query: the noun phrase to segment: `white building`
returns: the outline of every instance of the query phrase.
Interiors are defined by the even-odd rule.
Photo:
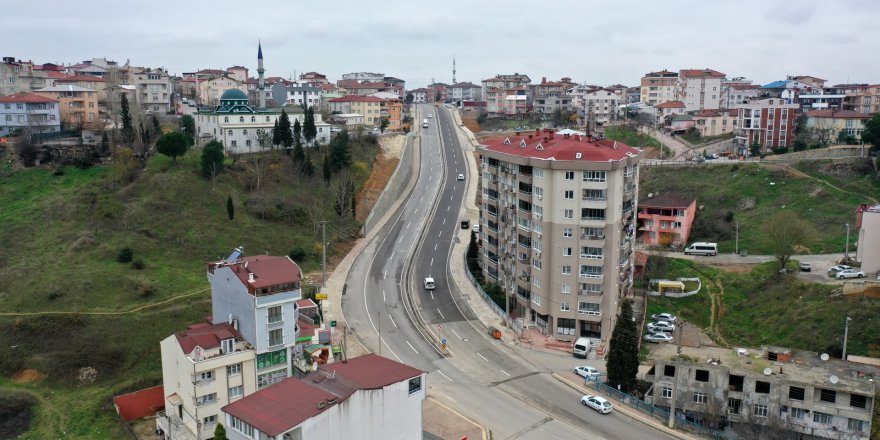
[[[61,130],[60,104],[58,100],[32,93],[17,93],[0,97],[0,136],[5,136],[20,129],[29,130],[33,133],[57,132]]]
[[[413,94],[413,103],[427,103],[428,97],[430,91],[426,88],[419,88],[408,91]]]
[[[312,372],[302,379],[291,378],[223,407],[227,435],[230,440],[257,440],[280,439],[313,440],[340,439],[376,440],[415,440],[423,438],[422,423],[422,405],[426,395],[426,373],[395,361],[372,354],[368,354]]]
[[[868,274],[880,273],[880,205],[870,205],[862,204],[857,211],[857,221],[855,226],[858,231],[858,238],[856,252],[856,260],[861,263],[861,270]]]
[[[163,114],[168,113],[171,109],[171,100],[172,90],[170,77],[167,71],[161,68],[154,69],[146,68],[132,67],[129,72],[129,83],[135,86],[137,90],[137,103],[144,114],[155,113]]]
[[[448,97],[456,101],[482,101],[482,87],[468,82],[461,82],[449,86]]]
[[[355,80],[361,82],[384,82],[385,77],[385,73],[359,72],[355,72],[351,73],[347,73],[342,75],[342,80]]]
[[[685,105],[686,112],[708,109],[717,109],[721,108],[722,93],[722,84],[726,75],[723,73],[708,68],[706,69],[684,69],[679,72],[677,87],[677,99],[681,100]]]
[[[578,111],[583,114],[586,121],[592,127],[604,125],[617,119],[620,112],[619,107],[622,103],[623,99],[621,95],[611,90],[603,88],[586,93],[582,97],[584,107]]]
[[[321,105],[322,89],[318,87],[303,85],[288,86],[281,83],[276,83],[271,88],[272,97],[277,105],[285,106],[307,106],[309,107]]]

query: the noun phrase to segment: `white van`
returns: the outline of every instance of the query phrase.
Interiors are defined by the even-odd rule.
[[[422,126],[424,128],[428,128],[429,124],[428,126],[428,119],[423,119]]]
[[[577,339],[574,343],[572,352],[575,357],[586,358],[591,349],[591,341],[587,338],[582,337]]]
[[[685,248],[684,253],[687,255],[706,255],[713,256],[717,255],[717,243],[699,242],[694,242],[689,247]]]
[[[435,286],[434,278],[430,277],[426,277],[424,280],[424,285],[425,289],[430,290],[434,290]]]

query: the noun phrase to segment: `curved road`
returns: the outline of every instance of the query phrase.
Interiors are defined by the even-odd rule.
[[[448,274],[449,255],[457,229],[467,181],[457,181],[459,172],[467,179],[478,178],[469,174],[452,117],[446,109],[421,105],[414,120],[419,121],[431,114],[428,129],[420,129],[419,175],[406,200],[355,260],[347,280],[348,289],[343,301],[343,312],[354,333],[370,350],[429,372],[429,393],[491,429],[494,438],[553,439],[572,439],[673,438],[617,413],[603,416],[578,404],[580,395],[552,377],[547,369],[531,364],[509,348],[485,336],[485,327],[466,309],[462,310],[460,296]],[[424,290],[421,280],[432,275],[437,285],[433,291]],[[447,350],[441,352],[435,341],[441,338],[447,341]],[[403,294],[409,294],[414,305],[412,309],[405,307]],[[413,324],[413,320],[425,322],[424,328]]]

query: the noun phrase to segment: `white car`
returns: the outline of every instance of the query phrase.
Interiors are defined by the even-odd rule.
[[[602,414],[607,414],[612,412],[613,408],[612,404],[608,401],[602,397],[590,395],[586,395],[581,398],[581,403],[586,406],[590,407],[594,409],[598,412]]]
[[[852,269],[845,269],[837,272],[838,273],[834,276],[838,279],[853,278],[863,278],[867,275],[863,271],[859,271]]]
[[[659,321],[657,322],[648,323],[647,327],[648,331],[653,333],[662,332],[675,332],[675,325],[665,321]]]
[[[600,373],[598,369],[594,367],[586,366],[580,366],[574,368],[574,372],[580,376],[591,379],[600,377]]]
[[[434,116],[431,114],[427,114],[427,118],[431,118]]]
[[[426,277],[424,280],[424,286],[426,290],[434,290],[435,286],[435,282],[433,278],[431,277]]]
[[[480,225],[478,224],[474,224],[472,228],[473,232],[479,233],[480,231]]]
[[[845,270],[851,269],[851,267],[847,265],[836,265],[829,268],[829,273],[834,273]]]
[[[465,180],[464,174],[460,174],[462,173],[458,174],[457,179],[458,181],[462,181]]]
[[[644,339],[648,342],[657,342],[655,343],[664,342],[673,342],[673,337],[666,333],[659,332],[657,333],[652,333],[645,335]]]
[[[669,313],[661,313],[657,314],[653,314],[651,317],[652,322],[665,321],[670,323],[674,323],[677,321],[677,317]]]

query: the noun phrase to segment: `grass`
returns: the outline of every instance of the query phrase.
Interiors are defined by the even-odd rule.
[[[631,127],[623,125],[615,126],[606,127],[604,132],[606,139],[614,140],[622,142],[630,146],[642,149],[649,148],[660,150],[663,157],[667,157],[672,155],[672,151],[655,138],[646,134],[637,131]]]
[[[318,176],[309,179],[296,176],[282,155],[267,169],[261,190],[254,190],[253,171],[244,158],[220,175],[214,184],[198,175],[198,155],[195,151],[175,163],[162,156],[153,157],[135,181],[125,186],[114,183],[112,165],[87,169],[65,168],[62,176],[45,169],[29,169],[0,175],[0,222],[5,230],[0,236],[0,286],[0,371],[0,398],[6,391],[25,391],[38,399],[30,429],[19,438],[123,438],[127,435],[109,399],[114,395],[161,383],[159,341],[210,314],[210,294],[205,277],[205,263],[229,253],[235,246],[244,245],[247,254],[266,253],[286,256],[295,246],[305,250],[306,256],[298,261],[305,272],[320,268],[320,235],[314,221],[328,219],[328,239],[336,244],[351,240],[361,226],[348,214],[340,218],[332,209],[333,189]],[[370,171],[378,146],[370,143],[351,147],[356,188],[360,188]],[[132,247],[135,260],[143,260],[146,268],[139,270],[115,260],[122,247]],[[31,383],[18,383],[10,378],[25,368],[45,373],[45,379]],[[131,314],[93,315],[89,312],[123,312],[189,293],[196,294]],[[81,384],[76,377],[82,367],[94,367],[98,373],[96,382]],[[225,207],[228,195],[234,200],[235,218],[229,221]],[[45,311],[71,312],[64,315],[28,316]],[[152,293],[142,295],[145,285]]]
[[[699,145],[711,142],[716,140],[731,139],[734,137],[734,133],[726,133],[717,135],[707,136],[701,136],[698,130],[688,130],[683,134],[679,137],[695,145]]]
[[[878,193],[880,186],[876,177],[847,177],[842,171],[840,176],[826,174],[827,163],[798,164],[799,169],[811,177],[804,177],[777,167],[752,164],[744,165],[712,165],[681,169],[654,167],[643,167],[640,173],[640,197],[644,197],[649,193],[678,192],[696,197],[699,210],[691,231],[690,242],[699,241],[718,242],[719,252],[732,253],[735,249],[736,223],[739,222],[739,249],[754,254],[770,254],[770,249],[761,231],[762,222],[779,209],[793,210],[812,227],[811,240],[804,244],[806,253],[834,253],[843,251],[845,239],[845,223],[854,224],[856,207],[862,203],[869,203]],[[738,209],[738,202],[754,198],[755,208],[746,210]],[[839,190],[823,183],[823,181],[838,185]]]
[[[496,118],[487,118],[486,120],[479,124],[481,132],[500,130],[505,131],[519,129],[526,130],[533,129],[536,123],[526,120],[512,120]]]

